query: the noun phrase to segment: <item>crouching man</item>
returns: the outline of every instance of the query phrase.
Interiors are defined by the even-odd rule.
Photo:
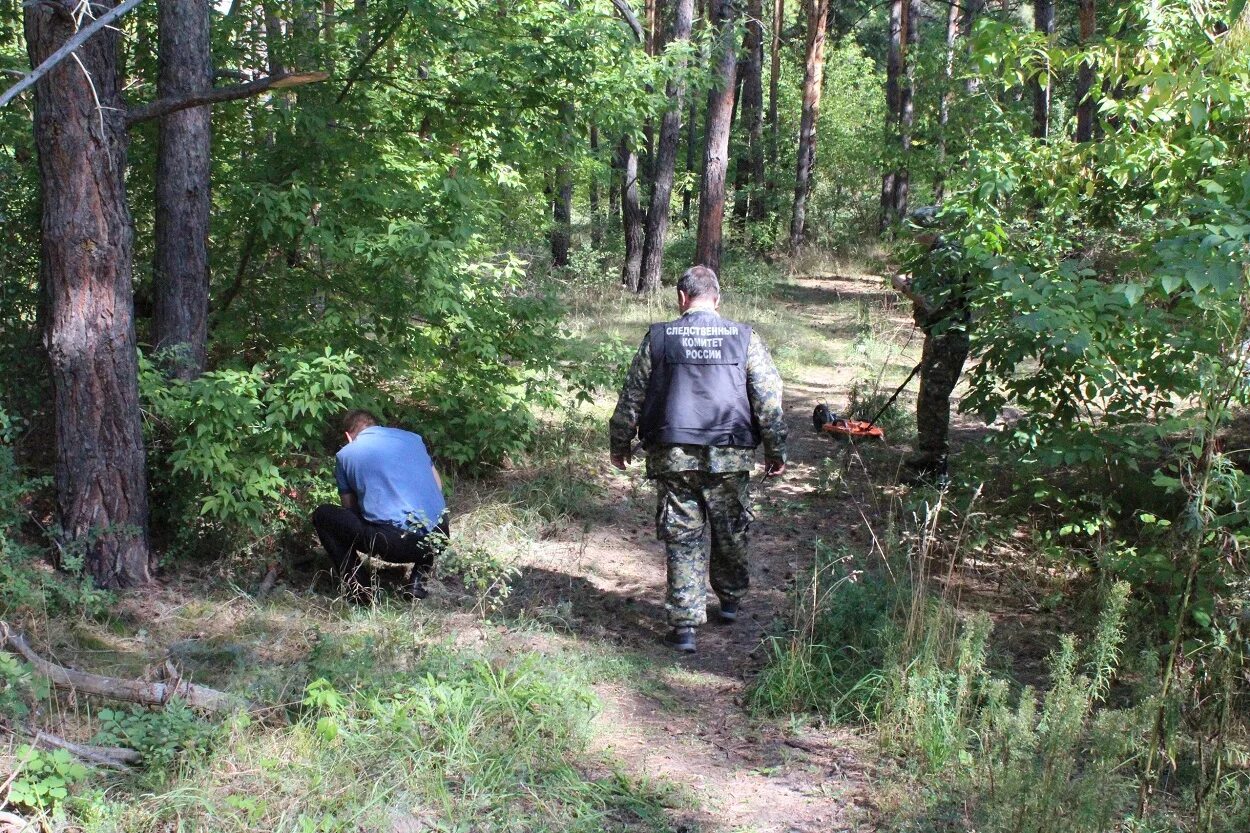
[[[400,429],[380,426],[376,417],[367,410],[350,410],[344,417],[342,427],[347,443],[337,454],[335,475],[342,506],[319,505],[311,520],[339,578],[353,598],[366,601],[369,597],[360,576],[363,564],[360,554],[373,556],[390,563],[413,564],[412,577],[403,591],[411,598],[426,598],[425,583],[436,557],[445,547],[449,533],[449,521],[440,477],[420,435]]]

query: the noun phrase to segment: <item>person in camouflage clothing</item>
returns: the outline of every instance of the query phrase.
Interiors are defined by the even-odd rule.
[[[926,230],[915,238],[923,252],[916,261],[912,276],[896,275],[892,281],[894,287],[912,301],[915,323],[924,333],[917,407],[917,452],[905,463],[913,479],[945,481],[949,452],[950,399],[968,356],[970,348],[970,321],[966,281],[959,263],[959,250],[935,233]],[[933,224],[934,216],[921,209],[913,217],[913,221],[924,228]]]
[[[782,380],[762,340],[749,326],[725,319],[717,313],[721,291],[714,271],[698,265],[684,273],[677,288],[680,319],[651,326],[634,357],[610,423],[610,460],[623,471],[631,461],[634,436],[640,437],[646,453],[646,473],[657,485],[656,532],[665,545],[667,561],[667,616],[672,629],[665,640],[680,651],[695,651],[695,628],[706,622],[706,579],[719,599],[721,621],[735,621],[741,600],[748,588],[748,531],[753,518],[749,490],[755,447],[764,443],[766,477],[782,475],[786,464],[786,429],[782,416]],[[705,529],[710,531],[710,560],[704,544]]]

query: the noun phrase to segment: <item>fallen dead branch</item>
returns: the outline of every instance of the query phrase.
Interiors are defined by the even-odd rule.
[[[157,682],[120,679],[66,668],[46,660],[35,652],[21,635],[8,623],[0,621],[0,645],[17,653],[39,673],[59,688],[104,698],[155,706],[164,705],[176,697],[194,708],[224,714],[243,709],[253,712],[270,712],[274,711],[211,688],[194,684],[175,674],[168,682]]]
[[[123,747],[105,747],[79,744],[41,730],[24,729],[22,733],[30,738],[33,745],[45,749],[61,749],[90,764],[107,768],[124,770],[140,762],[142,756],[137,751]]]

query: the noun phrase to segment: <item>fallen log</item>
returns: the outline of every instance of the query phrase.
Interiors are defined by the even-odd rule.
[[[55,664],[38,655],[15,629],[6,622],[0,620],[0,646],[14,651],[58,688],[116,700],[154,706],[164,705],[176,697],[194,708],[217,713],[227,714],[241,709],[253,712],[270,710],[223,692],[178,678],[165,682],[155,682],[121,679],[70,669]]]
[[[124,747],[105,747],[79,744],[41,730],[24,729],[23,734],[30,738],[33,745],[45,749],[62,749],[90,764],[107,768],[125,770],[141,762],[140,752]]]

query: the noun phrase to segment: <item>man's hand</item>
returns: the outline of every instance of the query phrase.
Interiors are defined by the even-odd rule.
[[[786,466],[785,460],[771,460],[765,459],[765,478],[781,476],[785,472]]]
[[[624,471],[632,460],[632,455],[628,452],[621,454],[612,453],[610,456],[611,464],[618,469]]]

